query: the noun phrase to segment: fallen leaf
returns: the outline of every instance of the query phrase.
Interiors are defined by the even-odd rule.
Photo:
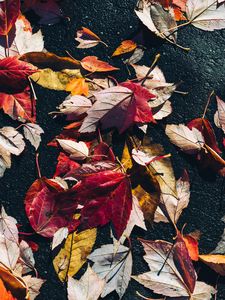
[[[0,5],[0,35],[8,35],[9,32],[15,23],[20,12],[20,1],[18,0],[1,0]]]
[[[82,29],[77,31],[77,37],[74,39],[79,42],[79,45],[76,47],[79,48],[83,49],[90,48],[96,46],[100,43],[102,43],[106,45],[104,42],[102,42],[100,38],[93,32],[89,29],[85,27],[82,27]]]
[[[72,95],[81,95],[88,96],[89,92],[88,84],[85,82],[85,78],[74,78],[76,79],[72,79],[71,81],[67,83],[66,87],[66,91],[71,92]]]
[[[35,262],[32,249],[30,247],[26,241],[22,240],[19,245],[20,251],[20,255],[19,262],[21,263],[22,267],[22,273],[23,275],[28,273],[34,271],[35,263]]]
[[[63,281],[68,280],[68,277],[74,276],[80,269],[86,261],[88,256],[92,250],[96,239],[97,230],[95,228],[89,229],[78,233],[74,232],[69,234],[63,247],[54,259],[53,264],[56,272],[60,280]]]
[[[177,35],[174,29],[176,29],[177,25],[176,22],[173,17],[169,10],[164,10],[164,9],[161,4],[150,1],[140,0],[135,10],[135,12],[144,25],[151,31],[155,33],[158,37],[169,39],[171,42],[176,43],[176,39]]]
[[[6,57],[8,58],[1,59],[0,62],[0,75],[1,87],[0,91],[3,92],[12,92],[17,93],[23,91],[28,85],[28,76],[36,72],[37,70],[34,66],[25,62],[19,60],[15,57]]]
[[[59,144],[65,152],[69,154],[71,159],[77,160],[80,161],[84,160],[88,157],[89,153],[89,149],[85,143],[81,141],[82,142],[76,142],[71,140],[61,139],[56,139]]]
[[[217,126],[222,128],[222,129],[225,134],[225,102],[217,96],[216,98],[217,102],[217,106],[218,110],[217,112],[218,122],[216,122],[216,124]]]
[[[215,254],[209,254],[207,255],[199,255],[199,259],[211,268],[216,272],[222,276],[225,276],[225,255]]]
[[[3,109],[4,113],[8,114],[13,120],[17,120],[22,122],[29,121],[35,121],[36,119],[36,100],[32,98],[31,92],[29,87],[27,87],[24,91],[17,93],[14,94],[0,93],[0,108]]]
[[[77,69],[81,66],[78,60],[70,58],[71,57],[62,57],[50,52],[30,52],[20,56],[20,60],[30,63],[36,66],[40,69],[44,69],[48,68],[54,71],[61,71],[66,69],[70,69],[72,70]]]
[[[80,165],[76,162],[70,159],[69,156],[68,156],[62,152],[61,151],[57,159],[58,163],[57,162],[56,170],[54,176],[54,177],[66,175],[65,174],[80,167]]]
[[[54,249],[63,242],[63,240],[67,238],[69,232],[67,227],[63,227],[59,229],[58,229],[55,233],[53,237],[52,246],[52,250]]]
[[[66,87],[69,82],[73,79],[82,77],[80,71],[81,70],[71,69],[65,69],[59,72],[56,72],[50,69],[42,69],[30,76],[31,79],[36,83],[40,85],[45,88],[56,90],[66,90]]]
[[[42,278],[33,277],[30,275],[26,275],[28,276],[24,276],[23,279],[26,284],[27,288],[28,288],[30,300],[34,300],[40,293],[40,291],[39,291],[41,287],[45,281],[46,280],[40,279]]]
[[[146,49],[142,46],[137,46],[137,47],[134,51],[134,52],[130,58],[124,61],[124,63],[128,64],[132,65],[130,64],[134,64],[140,61],[143,57]]]
[[[155,122],[152,115],[151,109],[148,105],[148,101],[154,96],[144,88],[137,84],[131,82],[127,82],[122,84],[122,86],[117,86],[106,89],[100,92],[94,94],[97,101],[94,104],[87,112],[87,116],[84,120],[79,132],[83,133],[88,132],[94,132],[99,121],[102,129],[116,127],[119,131],[121,133],[127,129],[135,123]]]
[[[56,113],[59,114],[57,113],[63,114],[67,116],[67,120],[76,120],[87,112],[87,111],[92,105],[92,104],[91,100],[83,96],[76,95],[74,96],[69,95],[62,103],[58,108],[61,111]]]
[[[76,198],[80,205],[84,205],[81,211],[81,225],[84,229],[89,228],[106,225],[107,223],[112,222],[116,238],[119,239],[125,229],[131,213],[132,205],[132,198],[130,182],[126,174],[116,171],[112,171],[108,170],[92,174],[83,178],[76,188]]]
[[[190,256],[192,260],[197,261],[198,261],[199,257],[198,241],[199,235],[200,233],[197,231],[186,235],[183,235],[183,239],[185,243]]]
[[[137,281],[153,291],[158,294],[162,294],[169,297],[188,297],[192,296],[194,300],[200,299],[201,300],[211,300],[211,294],[214,294],[216,292],[214,288],[202,282],[196,281],[195,286],[193,293],[192,293],[175,265],[173,258],[173,253],[172,244],[164,241],[150,241],[140,240],[143,246],[146,253],[144,257],[145,260],[151,268],[151,271],[132,277]],[[185,272],[189,272],[188,268]]]
[[[27,123],[23,125],[24,134],[25,138],[30,141],[30,142],[34,147],[37,150],[40,144],[41,140],[41,134],[45,133],[44,132],[42,128],[37,124],[33,123]]]
[[[186,153],[191,154],[195,154],[199,152],[205,143],[204,139],[201,133],[198,129],[194,128],[191,130],[186,126],[182,124],[178,125],[167,125],[166,128],[166,133],[172,143],[179,147],[180,149]]]
[[[175,224],[176,224],[179,218],[182,213],[183,209],[187,207],[189,203],[190,193],[190,186],[188,174],[185,170],[183,176],[176,181],[176,188],[177,196],[175,196],[171,194],[162,193],[160,199],[159,207],[157,208],[154,219],[155,222],[167,222],[171,221]]]
[[[13,297],[10,291],[7,291],[4,285],[4,284],[0,278],[0,287],[1,299],[4,300],[15,300],[17,299]]]
[[[68,296],[68,300],[98,300],[100,296],[103,291],[105,284],[105,280],[100,278],[93,270],[88,264],[87,272],[86,270],[85,274],[79,279],[81,280],[76,280],[71,277],[68,278],[68,285],[67,290]]]
[[[88,259],[94,262],[93,269],[98,275],[101,279],[105,279],[106,283],[104,290],[101,295],[101,297],[104,297],[110,293],[115,290],[121,299],[125,292],[127,288],[129,283],[132,270],[132,257],[130,249],[122,245],[120,245],[116,253],[114,253],[114,249],[113,244],[107,244],[109,245],[104,245],[97,249],[88,256]]]
[[[7,126],[0,129],[0,146],[4,148],[5,150],[10,152],[12,154],[19,156],[21,153],[24,149],[25,145],[23,138],[23,137],[17,130],[12,127],[8,126]]]
[[[122,41],[119,47],[113,52],[112,57],[118,56],[120,55],[134,51],[136,49],[137,45],[134,41],[130,40],[126,40]]]
[[[43,51],[44,47],[44,39],[41,30],[40,30],[33,34],[32,32],[32,28],[28,20],[22,15],[20,15],[17,20],[15,24],[15,33],[13,29],[11,30],[8,35],[9,44],[9,48],[7,51],[9,52],[9,56],[15,56],[22,55],[29,52],[38,51]],[[5,42],[5,37],[0,37],[0,57],[2,58],[6,57]]]
[[[223,5],[219,6],[217,5],[217,1],[213,0],[203,1],[205,0],[187,0],[186,7],[186,11],[187,17],[190,23],[196,27],[207,31],[212,31],[216,30],[223,29],[225,28],[225,6]]]
[[[105,72],[118,70],[119,69],[110,65],[106,62],[99,60],[98,57],[94,56],[88,56],[84,58],[83,58],[80,63],[81,63],[81,66],[86,70],[90,72]]]
[[[61,227],[72,226],[76,228],[80,223],[73,219],[73,215],[77,207],[77,203],[74,198],[75,196],[73,190],[64,190],[58,183],[50,182],[54,186],[47,185],[45,178],[41,178],[36,180],[30,187],[27,192],[24,202],[25,202],[25,209],[26,213],[31,225],[36,232],[41,235],[47,237],[53,237],[55,232]]]

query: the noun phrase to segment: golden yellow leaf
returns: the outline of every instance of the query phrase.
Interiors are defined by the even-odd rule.
[[[130,153],[133,146],[125,144],[124,148],[121,162],[123,166],[127,171],[130,175],[130,179],[132,184],[132,194],[137,197],[141,207],[144,214],[145,219],[151,222],[153,221],[155,212],[159,203],[160,195],[160,189],[157,181],[154,176],[151,175],[146,168],[135,163],[132,159]]]
[[[66,90],[67,85],[72,79],[77,78],[82,78],[82,76],[79,69],[65,69],[61,71],[57,72],[54,71],[50,69],[43,69],[31,75],[30,78],[36,83],[40,85],[45,88],[57,90]]]
[[[116,49],[112,55],[112,57],[121,55],[127,53],[128,53],[136,49],[137,45],[134,41],[130,40],[124,40],[124,42],[123,40],[117,49]]]
[[[206,255],[199,255],[199,259],[209,266],[211,268],[216,272],[222,276],[225,276],[225,255],[215,254],[210,254]]]
[[[80,269],[86,261],[89,254],[90,254],[95,242],[97,233],[97,228],[92,228],[94,229],[90,229],[77,233],[75,232],[70,234],[67,238],[63,248],[59,251],[58,255],[54,259],[53,264],[56,272],[60,280],[63,281],[67,280],[69,276],[74,276]]]
[[[69,83],[67,83],[66,87],[66,91],[72,92],[70,93],[73,95],[81,95],[88,96],[89,90],[88,84],[86,83],[84,78],[74,78],[76,79],[72,79]]]

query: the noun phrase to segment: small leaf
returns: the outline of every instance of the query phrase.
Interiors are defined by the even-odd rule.
[[[66,91],[71,92],[72,95],[81,95],[88,96],[89,92],[88,84],[86,83],[84,78],[76,78],[67,83],[66,87]]]
[[[106,62],[100,60],[95,56],[87,56],[81,60],[81,66],[86,70],[90,72],[105,72],[118,70],[119,69],[110,65]]]
[[[77,31],[77,37],[74,39],[79,42],[79,45],[76,47],[79,48],[84,49],[93,47],[97,45],[101,42],[104,44],[98,36],[89,29],[85,27],[82,27],[82,29]]]
[[[137,45],[136,43],[131,40],[126,40],[122,41],[121,45],[113,52],[112,57],[118,56],[123,54],[131,52],[136,49]]]
[[[41,134],[45,133],[44,132],[42,128],[37,124],[31,123],[26,123],[23,128],[24,132],[24,135],[26,139],[30,141],[30,142],[34,147],[37,150],[40,144],[41,140]]]

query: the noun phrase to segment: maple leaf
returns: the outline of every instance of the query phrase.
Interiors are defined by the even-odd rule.
[[[18,16],[19,16],[20,10],[20,1],[18,0],[1,0],[0,5],[0,35],[8,35],[9,32],[15,23]]]
[[[136,276],[132,276],[135,280],[142,284],[146,287],[152,289],[155,293],[164,295],[170,297],[191,297],[195,300],[199,299],[204,300],[211,300],[211,295],[216,292],[214,288],[204,283],[205,282],[196,281],[196,277],[195,272],[186,248],[184,242],[178,240],[177,244],[173,250],[173,245],[165,241],[152,241],[140,240],[146,253],[144,257],[145,260],[151,269],[151,271]],[[186,270],[185,265],[189,266]],[[183,259],[182,253],[186,259]]]
[[[100,248],[96,250],[88,256],[88,259],[94,262],[93,269],[96,272],[100,278],[105,279],[106,283],[105,287],[100,297],[104,297],[110,293],[115,290],[121,299],[125,292],[128,286],[130,279],[132,268],[132,257],[130,249],[122,245],[120,245],[115,254],[113,244],[107,244],[109,245],[104,245]]]
[[[89,29],[85,27],[82,27],[82,29],[77,31],[77,37],[74,39],[79,42],[79,45],[76,47],[79,48],[84,49],[93,47],[99,44],[100,43],[105,44],[103,45],[107,46],[96,34]]]
[[[41,141],[41,137],[40,135],[44,133],[43,129],[37,124],[31,123],[27,123],[23,125],[24,134],[25,138],[30,141],[30,142],[35,149],[37,150],[39,146]]]
[[[81,63],[81,66],[86,70],[90,72],[105,72],[118,70],[119,69],[110,65],[106,62],[99,60],[98,57],[94,56],[88,56],[84,58],[83,58],[80,63]]]
[[[122,41],[119,47],[113,52],[112,57],[118,56],[123,54],[131,52],[136,49],[137,45],[134,41],[130,40],[126,40]]]
[[[46,237],[52,237],[57,230],[62,227],[65,227],[70,225],[75,228],[78,226],[79,222],[73,220],[73,215],[75,211],[77,206],[77,202],[75,201],[74,194],[73,190],[63,190],[58,184],[50,181],[49,184],[53,184],[54,188],[52,190],[48,184],[47,186],[46,180],[44,178],[40,179],[36,179],[27,192],[24,202],[25,202],[25,210],[31,225],[37,233]]]
[[[22,240],[19,245],[20,251],[20,255],[18,263],[19,267],[22,267],[22,273],[23,275],[33,271],[34,269],[35,271],[35,262],[33,252],[31,248],[27,242],[23,240]]]
[[[29,87],[26,87],[24,91],[17,93],[14,94],[0,93],[0,108],[3,109],[4,113],[8,114],[13,120],[17,120],[23,122],[28,121],[35,122],[36,120],[36,103],[35,99],[32,98],[31,92]]]
[[[201,0],[187,0],[186,7],[186,12],[189,22],[196,27],[201,29],[203,30],[212,31],[216,30],[223,29],[225,28],[225,6],[223,5],[219,6],[217,5],[217,1],[213,0],[207,0],[209,1]]]
[[[7,51],[9,52],[9,56],[16,56],[24,54],[28,52],[39,51],[43,51],[44,47],[44,41],[43,36],[41,30],[40,30],[33,34],[31,26],[28,20],[22,15],[20,15],[17,20],[15,24],[15,33],[13,29],[9,33],[8,38],[9,48]],[[3,59],[6,55],[5,42],[5,37],[0,37],[0,55]]]
[[[84,160],[88,157],[89,153],[89,149],[85,143],[81,141],[82,142],[77,142],[67,139],[56,139],[56,140],[64,151],[69,154],[71,159],[78,160]]]
[[[88,229],[84,231],[78,232],[80,233],[74,232],[69,234],[67,238],[63,247],[54,259],[53,264],[56,272],[60,280],[64,281],[68,280],[68,277],[74,276],[80,269],[86,261],[88,256],[91,252],[95,242],[97,233],[96,227],[92,229]]]
[[[85,78],[76,78],[67,83],[66,87],[66,91],[72,92],[70,93],[73,95],[81,95],[88,96],[89,91],[88,86],[89,85],[85,82]]]
[[[112,223],[116,238],[120,238],[125,229],[131,213],[132,205],[132,198],[130,182],[127,176],[122,173],[108,170],[100,172],[84,177],[81,181],[75,188],[76,190],[76,198],[79,203],[84,206],[81,210],[81,226],[84,228],[90,228],[105,225],[111,221]]]
[[[24,276],[23,279],[26,284],[27,287],[29,291],[29,295],[31,300],[34,300],[40,293],[40,289],[43,284],[46,281],[40,278],[30,276],[32,275],[26,275],[28,276]]]
[[[79,281],[74,279],[71,277],[68,278],[68,285],[67,290],[68,296],[68,300],[85,300],[89,299],[94,300],[98,300],[104,288],[105,284],[105,280],[100,278],[93,270],[88,264],[88,266],[87,270],[85,273],[80,279]]]
[[[28,84],[28,79],[27,81],[28,76],[36,72],[37,72],[37,68],[32,65],[25,62],[19,60],[15,57],[6,57],[8,58],[1,59],[0,62],[0,68],[1,92],[19,92],[24,90],[24,89]]]
[[[138,123],[155,122],[152,115],[151,109],[148,104],[149,100],[154,97],[148,90],[137,84],[129,82],[121,84],[121,86],[112,87],[99,92],[94,94],[97,101],[94,104],[87,112],[87,116],[84,120],[79,132],[83,133],[88,132],[95,132],[97,124],[99,121],[102,129],[116,127],[119,131],[121,133],[130,127],[134,123]]]

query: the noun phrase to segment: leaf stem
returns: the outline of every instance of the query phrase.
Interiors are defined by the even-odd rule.
[[[204,119],[208,108],[209,104],[211,100],[211,98],[214,94],[216,92],[212,91],[209,96],[204,110],[202,117],[202,119]]]
[[[39,160],[39,153],[36,153],[36,166],[38,174],[39,179],[42,178],[40,169]]]
[[[156,65],[158,61],[159,60],[161,55],[159,53],[157,54],[156,55],[153,62],[145,76],[145,78],[143,80],[141,84],[143,86],[145,82],[148,78],[148,77]]]

